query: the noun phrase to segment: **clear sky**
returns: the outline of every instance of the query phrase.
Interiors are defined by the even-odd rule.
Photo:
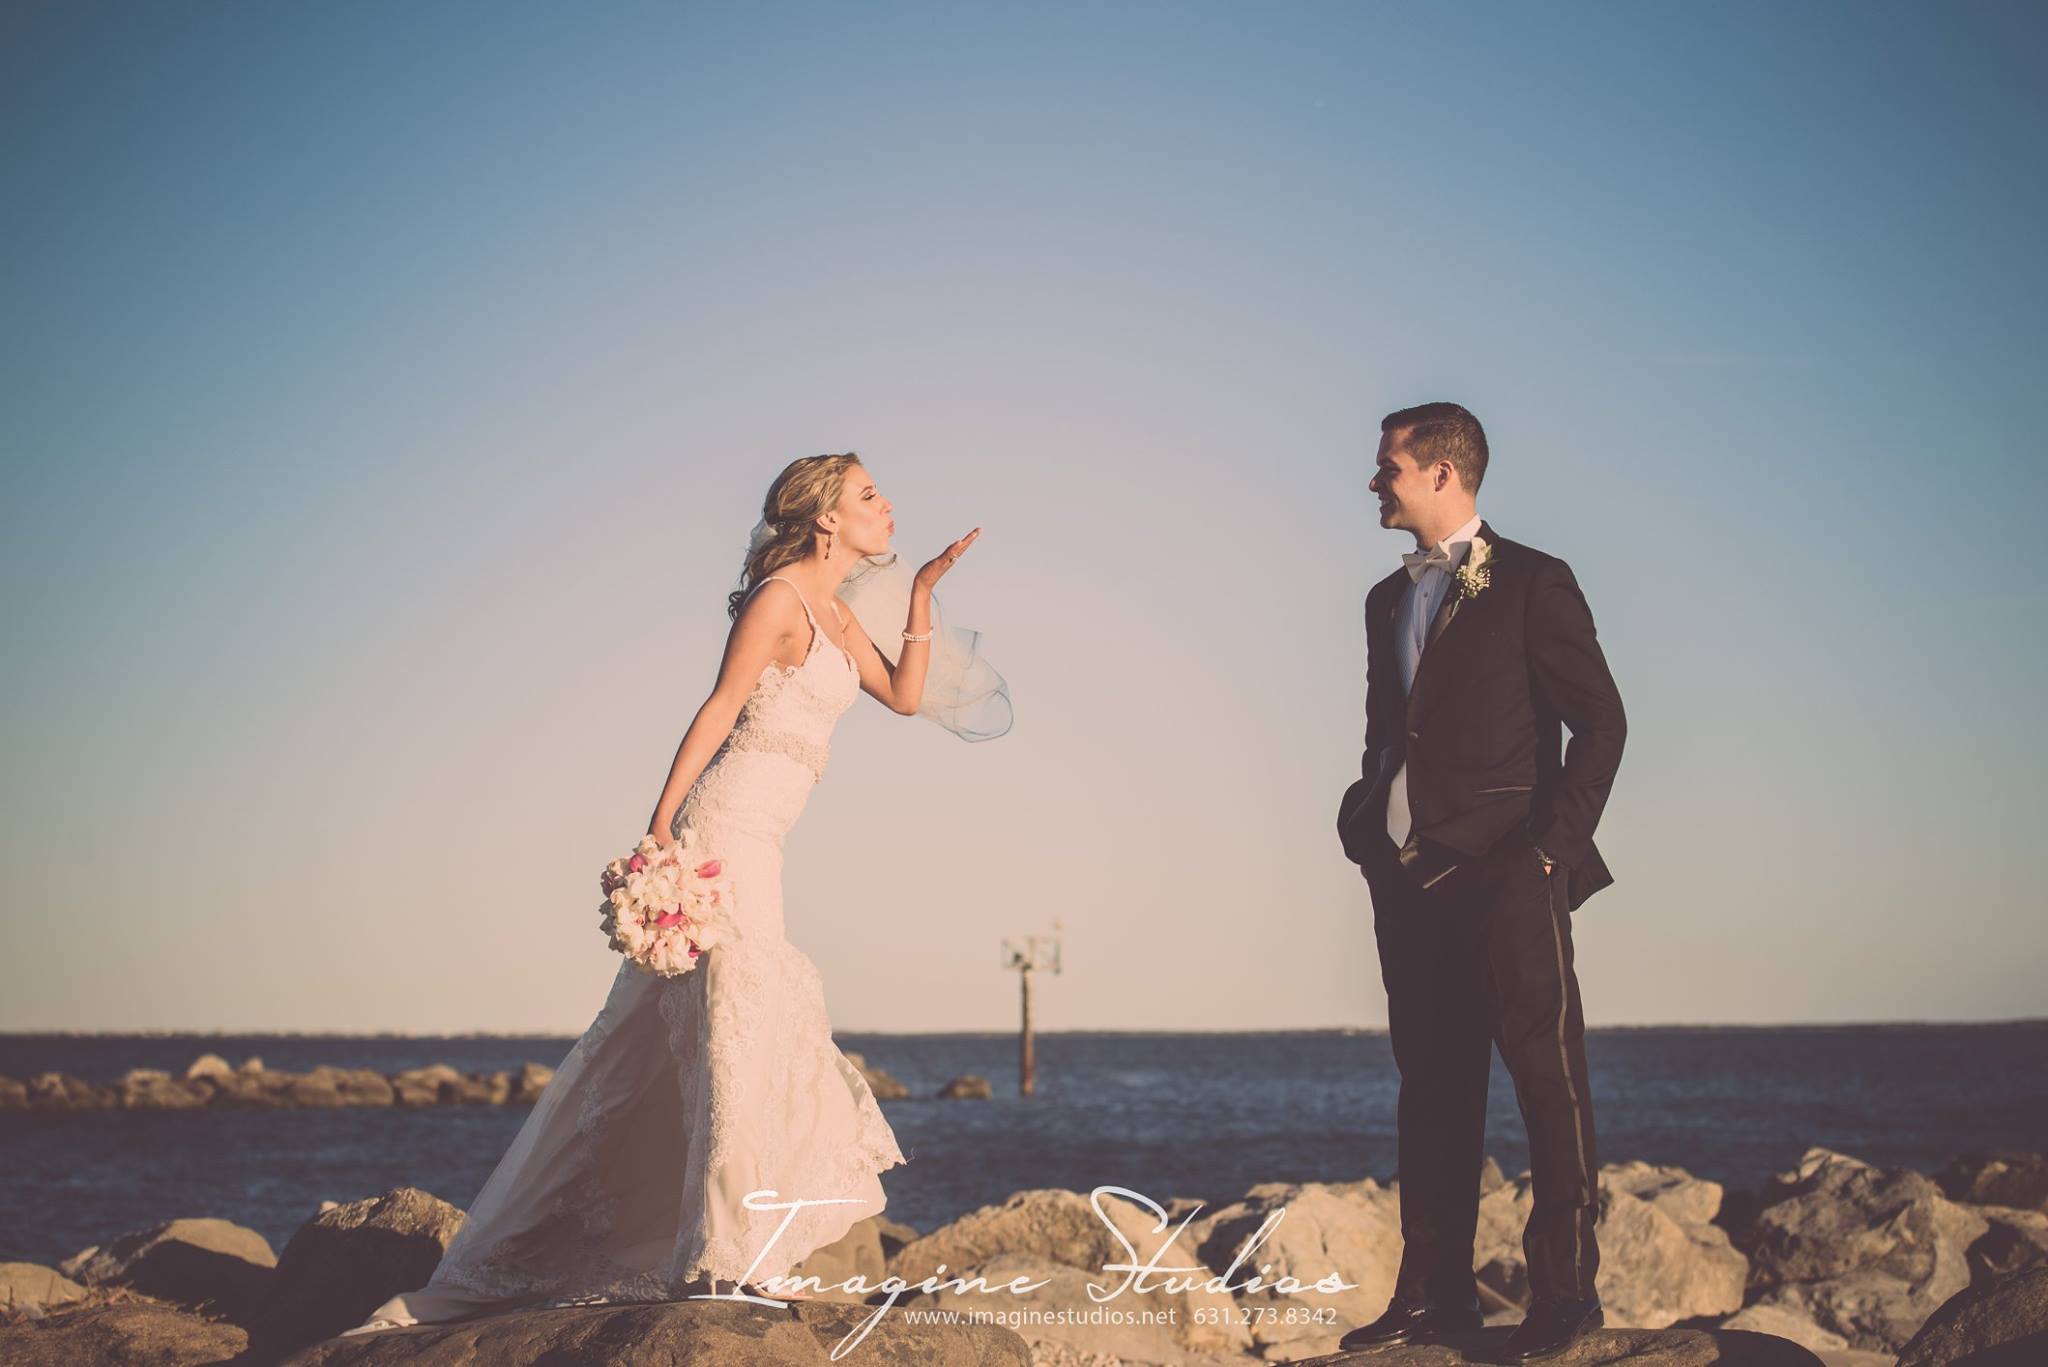
[[[1014,690],[1016,729],[979,746],[860,701],[788,846],[788,933],[821,967],[839,1029],[1006,1028],[1016,1013],[1000,939],[1064,923],[1066,971],[1036,994],[1044,1028],[1250,1028],[1384,1024],[1368,898],[1332,827],[1363,736],[1362,595],[1414,542],[1378,528],[1364,485],[1385,411],[1450,397],[1486,422],[1494,456],[1478,507],[1500,532],[1566,558],[1588,595],[1632,728],[1598,840],[1617,878],[1574,922],[1590,1023],[2000,1018],[2048,1013],[2040,823],[2048,633],[2032,525],[2043,494],[2043,7],[2037,5],[1008,5],[60,4],[0,8],[0,458],[4,458],[5,818],[0,824],[0,1029],[582,1030],[617,968],[596,926],[596,871],[643,833],[676,743],[714,677],[742,547],[769,479],[794,456],[857,449],[897,508],[898,546],[920,561],[975,524],[987,530],[941,592],[952,619],[978,628]]]

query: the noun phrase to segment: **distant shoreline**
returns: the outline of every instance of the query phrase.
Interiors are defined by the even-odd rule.
[[[142,1029],[134,1030],[0,1030],[0,1039],[100,1038],[109,1039],[208,1039],[575,1040],[583,1031],[458,1031],[234,1030]],[[1660,1032],[1709,1033],[1866,1030],[1873,1031],[2048,1027],[2048,1017],[1981,1020],[1914,1020],[1768,1023],[1683,1023],[1588,1025],[1587,1033]],[[1323,1026],[1319,1027],[1241,1029],[1039,1029],[1036,1037],[1303,1036],[1384,1036],[1386,1027]],[[876,1030],[835,1027],[833,1035],[878,1038],[960,1038],[1015,1039],[1016,1030]]]

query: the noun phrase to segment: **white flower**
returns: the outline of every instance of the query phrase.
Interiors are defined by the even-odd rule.
[[[1468,553],[1456,573],[1460,599],[1474,597],[1490,585],[1490,572],[1493,555],[1492,543],[1483,538],[1475,537],[1469,544]]]

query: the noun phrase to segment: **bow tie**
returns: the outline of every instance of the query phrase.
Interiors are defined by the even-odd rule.
[[[1427,552],[1403,552],[1401,558],[1413,581],[1419,581],[1428,568],[1435,566],[1450,570],[1452,557],[1441,543],[1437,547]]]

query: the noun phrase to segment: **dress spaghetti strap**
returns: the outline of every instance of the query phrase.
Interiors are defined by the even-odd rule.
[[[798,594],[800,604],[813,631],[813,636],[805,656],[807,662],[819,643],[827,640],[800,587],[786,577],[779,575],[767,575],[755,587],[754,591],[758,592],[760,585],[772,580],[778,580],[787,584]]]

